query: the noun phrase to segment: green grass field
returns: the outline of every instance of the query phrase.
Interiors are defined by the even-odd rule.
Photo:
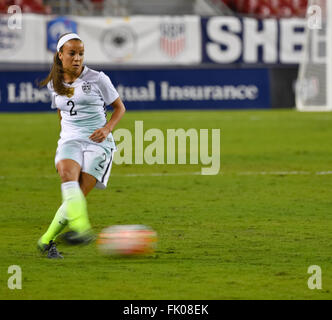
[[[0,299],[213,299],[332,299],[332,113],[302,113],[288,111],[235,111],[127,112],[120,125],[133,131],[135,120],[144,120],[144,129],[158,128],[164,131],[170,128],[221,129],[221,171],[219,175],[207,176],[192,174],[200,171],[202,165],[113,165],[109,186],[105,191],[95,190],[88,197],[89,216],[96,232],[111,224],[147,224],[159,233],[158,249],[154,255],[140,258],[114,258],[101,256],[94,244],[84,247],[59,247],[66,259],[53,261],[41,256],[36,249],[36,241],[48,226],[61,202],[60,180],[54,168],[54,155],[59,132],[58,116],[54,113],[36,114],[1,114],[0,219]],[[9,265],[19,265],[22,270],[22,290],[10,290],[7,285]],[[308,267],[316,264],[322,269],[322,290],[308,289]]]

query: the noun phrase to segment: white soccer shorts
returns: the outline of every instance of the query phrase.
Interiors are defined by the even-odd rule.
[[[110,175],[112,165],[113,155],[115,150],[111,148],[107,148],[91,143],[85,141],[69,140],[70,141],[60,142],[56,151],[55,162],[55,166],[60,160],[69,159],[76,161],[81,167],[82,172],[88,173],[93,176],[97,179],[96,188],[101,189],[105,189]]]

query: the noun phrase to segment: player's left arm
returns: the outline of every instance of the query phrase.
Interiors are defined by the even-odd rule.
[[[61,112],[58,108],[57,111],[60,123],[61,123],[62,117],[61,116]]]
[[[112,132],[115,127],[121,119],[123,116],[126,110],[121,98],[117,98],[111,105],[114,110],[110,119],[103,128],[102,128],[95,130],[93,134],[89,137],[92,141],[100,143],[106,139],[110,132]]]

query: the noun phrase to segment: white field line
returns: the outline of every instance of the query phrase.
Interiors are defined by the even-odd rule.
[[[317,175],[332,175],[332,171],[323,171],[321,172],[316,172]]]
[[[241,175],[310,175],[314,174],[313,172],[305,171],[266,171],[256,172],[252,172],[248,171],[250,172],[240,172],[236,174]]]
[[[294,175],[332,175],[332,171],[321,171],[317,172],[303,171],[249,171],[245,172],[238,172],[234,174],[241,175]],[[164,176],[172,176],[201,175],[201,174],[200,170],[196,172],[192,172],[172,173],[151,173],[129,174],[114,174],[111,176],[120,177],[136,177],[155,176],[159,177]],[[220,172],[219,175],[223,175],[226,173],[224,172]]]
[[[239,172],[236,174],[241,175],[332,175],[332,171],[320,171],[316,172],[304,171],[266,171],[256,172],[252,172],[248,171],[250,172]]]
[[[201,172],[182,172],[180,173],[147,173],[129,174],[111,174],[111,176],[122,177],[136,177],[153,176],[159,176],[157,177],[164,176],[176,176],[195,175],[201,175]]]
[[[230,174],[253,176],[262,175],[266,175],[270,176],[277,175],[285,175],[283,176],[292,175],[332,175],[332,171],[319,171],[315,172],[305,171],[248,171],[244,172],[231,172]],[[111,176],[116,177],[152,177],[175,176],[189,176],[198,175],[196,176],[202,175],[200,170],[195,172],[191,172],[171,173],[140,173],[116,174],[118,173],[112,174],[111,172]],[[40,178],[57,178],[58,180],[58,175],[45,175]],[[8,178],[8,176],[0,176],[0,179],[4,179]],[[221,172],[217,175],[225,175],[225,172]],[[11,176],[10,178],[16,178]]]

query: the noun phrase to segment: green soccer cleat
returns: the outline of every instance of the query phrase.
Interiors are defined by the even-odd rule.
[[[63,240],[66,244],[71,245],[87,245],[94,241],[96,237],[95,236],[92,231],[88,230],[88,231],[80,233],[79,233],[75,231],[69,231],[59,236],[61,240]]]
[[[40,242],[42,241],[39,240],[37,246],[37,247],[41,252],[43,255],[46,251],[47,253],[47,258],[52,259],[63,259],[63,257],[58,251],[56,247],[56,243],[55,242],[51,240],[48,245]]]

